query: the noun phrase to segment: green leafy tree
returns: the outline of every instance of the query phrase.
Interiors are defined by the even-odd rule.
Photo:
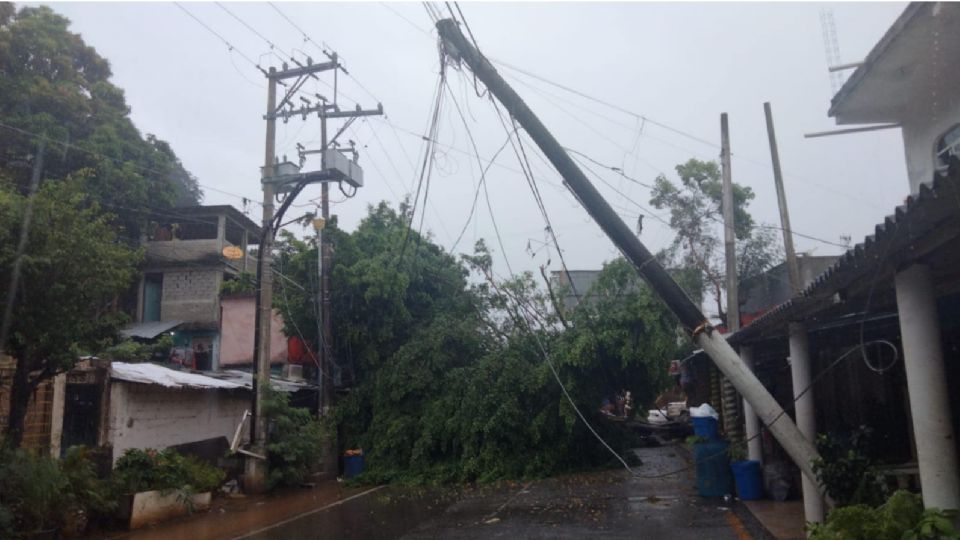
[[[723,232],[721,171],[717,163],[692,159],[675,167],[680,183],[675,183],[662,174],[656,178],[650,202],[655,208],[670,210],[670,225],[677,234],[663,255],[668,263],[678,267],[699,269],[701,278],[694,295],[699,296],[708,291],[714,298],[719,318],[726,323],[726,313],[723,300],[725,289],[725,266]],[[756,195],[750,188],[733,183],[734,214],[738,275],[740,282],[764,272],[779,262],[783,257],[775,233],[771,228],[757,227],[747,208]]]
[[[368,481],[453,482],[527,477],[607,464],[613,459],[578,417],[558,385],[549,360],[573,398],[608,443],[623,451],[630,446],[630,434],[594,417],[602,398],[623,387],[632,389],[639,405],[652,399],[666,375],[663,359],[673,357],[676,345],[676,322],[623,260],[608,264],[598,286],[598,304],[574,317],[570,330],[562,327],[549,307],[548,297],[529,272],[506,280],[496,279],[491,269],[493,257],[482,240],[471,255],[455,259],[426,237],[411,231],[404,257],[400,257],[410,215],[407,205],[396,211],[384,203],[372,208],[355,231],[348,233],[329,223],[324,233],[332,242],[335,254],[332,267],[335,359],[345,370],[354,365],[355,381],[348,396],[335,407],[344,447],[362,447],[366,455]],[[305,287],[277,284],[278,311],[297,322],[286,329],[315,338],[315,243],[286,236],[279,245],[278,270]]]
[[[61,180],[82,169],[92,169],[86,189],[107,208],[117,214],[129,237],[136,238],[138,225],[146,208],[164,208],[176,204],[198,204],[201,194],[195,178],[186,171],[168,144],[152,135],[142,136],[132,122],[123,91],[110,82],[111,72],[108,61],[83,42],[81,36],[69,31],[69,20],[47,7],[23,7],[17,12],[9,2],[0,5],[0,124],[0,173],[23,190],[31,173],[28,158],[35,152],[36,140],[32,134],[42,135],[50,140],[44,173],[46,178]]]
[[[23,423],[29,396],[41,382],[71,368],[84,352],[98,350],[114,336],[118,327],[127,317],[115,308],[115,301],[131,284],[141,253],[129,247],[117,234],[112,215],[103,213],[85,190],[85,176],[77,176],[61,182],[44,184],[33,199],[33,225],[28,231],[7,342],[1,344],[17,362],[10,398],[10,411],[4,442],[18,447],[23,431]],[[11,283],[17,244],[22,233],[23,215],[28,205],[28,198],[0,183],[0,283]],[[0,291],[0,307],[5,307],[10,300],[7,296],[8,289],[5,285]]]

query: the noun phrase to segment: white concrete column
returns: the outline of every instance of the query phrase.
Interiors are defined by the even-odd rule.
[[[914,265],[895,275],[895,285],[909,397],[915,437],[924,506],[929,508],[960,509],[960,487],[958,483],[958,467],[948,390],[934,286],[929,266]]]
[[[223,248],[227,245],[226,236],[226,216],[223,214],[217,216],[217,240],[218,254],[222,256]]]
[[[65,390],[67,379],[67,373],[63,373],[53,378],[52,382],[53,390],[53,395],[51,409],[50,456],[55,459],[60,459],[64,416],[65,408]]]
[[[747,443],[747,449],[748,459],[751,460],[762,462],[762,442],[760,438],[759,420],[748,401],[744,398],[743,403],[743,407],[745,422],[745,431]],[[741,359],[748,369],[753,371],[753,362],[752,349],[748,346],[740,346],[740,355]]]
[[[810,441],[816,441],[816,426],[814,404],[814,393],[811,387],[812,373],[809,349],[809,341],[805,326],[801,323],[789,323],[789,346],[796,424],[803,435]],[[804,504],[805,522],[824,522],[824,506],[819,487],[815,481],[803,474],[802,479],[802,488]],[[802,397],[797,399],[802,392]]]

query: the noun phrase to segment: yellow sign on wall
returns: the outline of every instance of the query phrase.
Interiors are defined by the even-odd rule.
[[[228,259],[234,260],[243,258],[244,254],[242,248],[235,246],[225,246],[222,251],[223,256]]]

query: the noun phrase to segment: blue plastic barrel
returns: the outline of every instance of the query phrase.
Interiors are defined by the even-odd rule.
[[[718,425],[717,419],[710,417],[692,417],[691,419],[695,435],[701,437],[713,440],[717,439]]]
[[[359,455],[355,456],[344,456],[344,474],[346,478],[352,478],[362,473],[364,469],[364,459],[363,455]]]
[[[728,443],[724,441],[715,441],[695,444],[693,449],[696,472],[697,489],[700,496],[707,497],[721,497],[731,492],[732,484],[731,470],[727,453]]]
[[[762,476],[760,462],[753,460],[745,460],[730,463],[731,468],[737,488],[738,497],[742,500],[757,500],[763,498],[762,485]]]

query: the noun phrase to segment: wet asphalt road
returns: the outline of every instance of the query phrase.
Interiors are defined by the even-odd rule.
[[[670,474],[689,465],[681,448],[668,446],[636,450],[644,465],[635,469],[640,477],[633,477],[624,470],[569,475],[523,484],[507,484],[464,490],[386,487],[238,537],[245,540],[290,539],[382,539],[401,538],[413,540],[440,538],[468,539],[483,538],[628,538],[692,540],[761,540],[768,538],[742,507],[722,508],[717,500],[708,500],[696,496],[692,471]]]

